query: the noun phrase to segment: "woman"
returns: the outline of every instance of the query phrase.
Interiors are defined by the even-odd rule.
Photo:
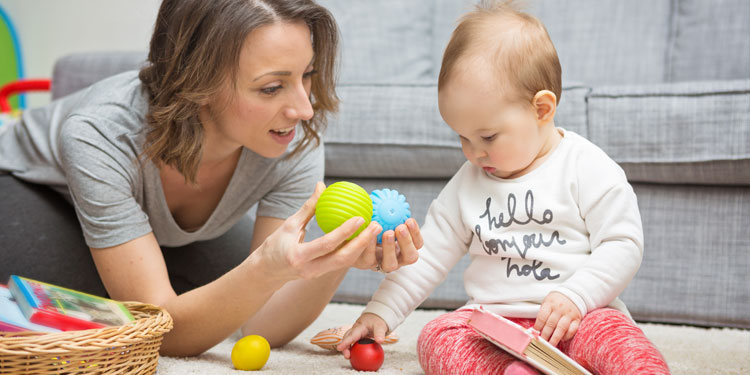
[[[290,341],[320,314],[350,267],[390,270],[415,262],[422,239],[414,219],[386,235],[382,249],[376,249],[375,239],[381,228],[374,222],[354,240],[345,241],[363,222],[355,217],[330,234],[309,242],[301,242],[322,189],[323,150],[318,133],[324,126],[326,114],[337,109],[333,70],[337,44],[336,25],[328,11],[309,0],[268,1],[264,0],[164,0],[159,11],[147,64],[140,72],[127,72],[99,82],[88,89],[55,102],[42,109],[26,111],[21,122],[0,129],[0,169],[28,181],[47,184],[66,195],[73,204],[100,279],[111,298],[158,304],[170,312],[176,325],[165,337],[161,351],[164,355],[199,355],[241,327],[244,334],[261,334],[275,347]],[[239,220],[256,201],[258,208],[249,255],[246,248],[239,264],[204,285],[178,295],[170,281],[171,268],[184,267],[174,249],[166,261],[161,246],[177,247],[219,236]],[[227,248],[206,257],[206,266],[216,258],[231,257]],[[6,264],[12,273],[26,272]]]

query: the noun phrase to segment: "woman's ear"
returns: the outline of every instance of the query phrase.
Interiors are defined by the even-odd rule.
[[[557,98],[555,94],[548,90],[541,90],[535,94],[532,103],[536,111],[537,116],[537,120],[540,124],[545,124],[553,120],[556,112]]]

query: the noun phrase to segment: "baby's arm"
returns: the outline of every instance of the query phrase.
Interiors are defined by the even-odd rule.
[[[361,338],[371,336],[378,342],[382,342],[386,334],[396,328],[444,279],[449,271],[461,258],[466,253],[472,233],[462,222],[459,205],[456,193],[458,189],[457,182],[461,180],[454,177],[447,185],[435,201],[431,204],[421,231],[425,242],[424,246],[419,252],[419,259],[414,263],[387,274],[364,311],[351,330],[346,333],[343,340],[336,348],[348,356],[348,347]]]
[[[631,187],[626,183],[619,183],[612,187],[591,206],[582,205],[581,210],[589,232],[591,249],[591,254],[575,273],[555,290],[565,295],[576,303],[584,316],[588,311],[609,305],[625,288],[632,279],[640,266],[643,252],[643,236],[640,216],[635,195]]]
[[[579,166],[578,197],[579,210],[588,231],[591,250],[591,254],[571,277],[554,290],[566,297],[577,306],[582,318],[591,310],[609,305],[625,288],[632,279],[640,266],[643,254],[643,238],[642,225],[636,195],[628,182],[622,169],[602,152],[598,157],[585,158],[584,165]],[[550,315],[555,313],[558,309],[550,309]],[[566,333],[565,337],[573,336]]]
[[[422,303],[445,278],[448,273],[467,251],[471,233],[467,229],[465,234],[460,234],[455,231],[461,226],[459,216],[455,210],[449,210],[437,199],[430,207],[422,231],[422,235],[425,240],[424,246],[419,252],[419,258],[416,263],[387,274],[363,312],[375,314],[385,321],[391,331],[397,327],[418,305]]]

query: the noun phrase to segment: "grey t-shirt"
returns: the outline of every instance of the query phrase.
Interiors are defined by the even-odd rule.
[[[87,244],[94,248],[116,246],[153,231],[159,244],[165,246],[180,246],[196,241],[217,238],[235,224],[257,202],[259,216],[285,218],[297,211],[314,190],[316,181],[322,181],[324,164],[323,146],[310,146],[291,158],[265,158],[244,147],[230,182],[218,205],[202,227],[188,233],[177,225],[166,204],[158,168],[146,158],[139,159],[145,139],[145,114],[147,110],[147,97],[135,70],[114,76],[99,82],[86,89],[55,101],[44,107],[24,111],[21,121],[0,127],[0,173],[8,172],[21,179],[47,185],[60,192],[74,204]],[[302,139],[300,130],[288,153]]]

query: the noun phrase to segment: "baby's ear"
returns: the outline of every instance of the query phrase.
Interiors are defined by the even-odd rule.
[[[556,112],[557,98],[555,94],[548,90],[541,90],[535,94],[532,103],[536,111],[537,119],[540,124],[545,124],[552,121]]]

